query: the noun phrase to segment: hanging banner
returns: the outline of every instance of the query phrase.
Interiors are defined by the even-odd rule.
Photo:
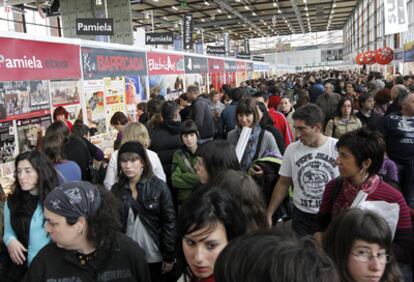
[[[225,55],[225,53],[226,51],[224,46],[207,46],[206,52],[208,53],[206,54],[221,55]]]
[[[249,63],[245,64],[247,65],[247,71],[249,72],[253,72],[254,71],[253,64],[254,63]]]
[[[230,51],[230,37],[228,32],[224,32],[226,33],[223,33],[223,38],[225,50],[225,54],[228,55],[229,55]]]
[[[152,33],[148,32],[145,33],[145,44],[148,45],[169,45],[173,44],[173,37],[174,35],[172,31],[170,32],[156,32]]]
[[[236,58],[241,59],[250,60],[251,58],[251,57],[250,53],[237,53],[236,56]]]
[[[187,74],[194,73],[198,73],[203,74],[208,73],[208,63],[207,58],[198,57],[194,56],[184,56],[185,60],[185,73]]]
[[[208,62],[208,67],[209,73],[220,73],[224,72],[224,61],[219,59],[210,59],[209,57]]]
[[[224,64],[224,68],[226,72],[236,72],[237,70],[237,63],[234,61],[225,61]]]
[[[385,35],[400,33],[408,31],[407,5],[405,0],[388,0],[384,2],[384,15]]]
[[[413,62],[414,60],[414,41],[410,41],[410,42],[404,44],[404,62]]]
[[[17,119],[28,118],[49,114],[50,112],[49,88],[48,81],[39,81],[26,81],[8,82],[0,83],[0,101],[1,99],[0,108],[0,120],[4,121],[8,121]]]
[[[76,45],[46,42],[18,39],[0,37],[0,81],[13,81],[30,80],[53,79],[77,79],[81,78],[81,71],[79,63],[80,59],[80,47]]]
[[[247,70],[246,65],[246,64],[247,63],[243,62],[238,61],[237,64],[237,72],[245,72]]]
[[[184,15],[183,23],[184,33],[184,49],[187,50],[192,50],[193,48],[193,18],[192,14],[188,14]]]
[[[148,70],[149,75],[157,75],[178,74],[184,74],[184,58],[182,55],[168,54],[152,52],[148,52],[147,56]]]
[[[252,59],[254,61],[264,62],[265,58],[261,56],[253,56]]]
[[[113,35],[114,33],[114,20],[111,18],[78,18],[80,19],[76,19],[76,34],[79,35]]]
[[[82,63],[84,79],[86,80],[93,79],[99,79],[104,77],[108,77],[132,75],[147,75],[145,52],[136,52],[130,51],[112,50],[92,48],[81,48],[82,58]]]
[[[244,45],[245,53],[250,53],[250,45],[249,40],[250,39],[246,38],[244,40]]]

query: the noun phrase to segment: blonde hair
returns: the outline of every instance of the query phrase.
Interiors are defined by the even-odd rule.
[[[145,148],[149,148],[151,142],[147,128],[141,123],[137,122],[129,122],[124,128],[122,132],[122,136],[121,145],[129,141],[137,141],[141,143]]]

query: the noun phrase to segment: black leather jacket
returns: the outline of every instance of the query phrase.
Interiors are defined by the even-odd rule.
[[[140,218],[143,224],[158,247],[163,257],[163,261],[173,261],[175,257],[176,223],[176,216],[174,207],[172,197],[167,184],[155,176],[150,177],[140,181],[137,186],[138,196],[137,200],[141,207]],[[114,185],[111,190],[121,203],[121,221],[124,233],[126,231],[128,214],[130,206],[127,195],[131,193],[128,180],[124,179]]]

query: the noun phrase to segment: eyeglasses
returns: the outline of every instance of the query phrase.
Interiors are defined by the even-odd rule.
[[[358,261],[366,263],[367,262],[368,262],[374,258],[377,258],[379,261],[380,262],[384,264],[389,263],[393,260],[392,259],[391,255],[388,254],[384,252],[385,253],[379,253],[376,255],[374,255],[370,252],[366,250],[357,250],[351,252],[355,257]]]

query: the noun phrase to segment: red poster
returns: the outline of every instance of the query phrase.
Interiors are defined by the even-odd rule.
[[[184,74],[184,56],[180,55],[170,54],[157,53],[153,52],[148,52],[147,57],[148,71],[149,75],[157,75],[180,74]]]
[[[42,80],[43,79],[51,80],[56,79],[77,79],[81,78],[80,52],[80,46],[69,44],[56,43],[17,39],[0,37],[0,81]]]
[[[209,73],[220,73],[224,72],[224,60],[216,59],[210,59],[209,57],[208,62],[208,67]]]
[[[238,61],[237,64],[237,72],[245,72],[247,70],[246,65],[246,64],[247,63],[243,62]]]

